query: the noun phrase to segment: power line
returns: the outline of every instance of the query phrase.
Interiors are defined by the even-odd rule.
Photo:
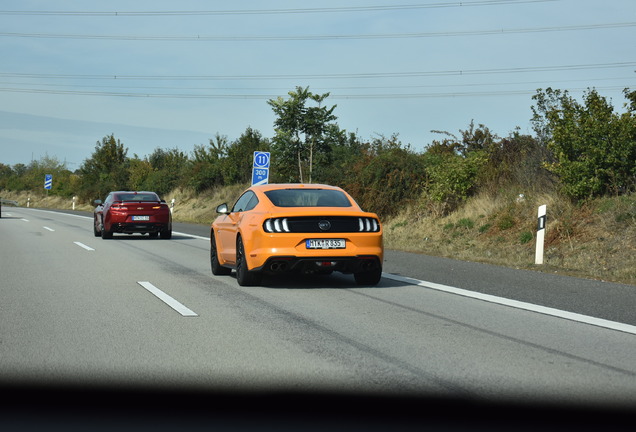
[[[47,16],[105,16],[116,17],[161,16],[211,15],[268,15],[291,14],[337,13],[360,12],[367,12],[422,9],[485,6],[512,5],[530,3],[539,3],[559,1],[560,0],[478,0],[476,1],[465,1],[419,4],[362,6],[327,7],[319,8],[260,9],[230,10],[152,11],[51,11],[1,10],[0,15]]]
[[[412,33],[378,34],[304,35],[274,36],[263,35],[257,36],[210,36],[200,35],[180,36],[158,35],[112,35],[78,34],[28,33],[8,32],[0,32],[0,37],[56,39],[95,40],[143,41],[207,42],[258,42],[281,41],[309,41],[332,40],[357,40],[380,39],[403,39],[449,37],[496,35],[574,31],[610,29],[632,27],[636,26],[636,22],[624,22],[622,23],[613,23],[547,27],[508,29],[502,28],[498,29],[445,32]]]
[[[569,71],[596,69],[632,68],[636,66],[636,62],[616,62],[612,63],[580,64],[547,66],[536,66],[507,68],[424,71],[393,72],[322,74],[276,74],[268,75],[264,74],[258,75],[119,75],[97,74],[50,74],[30,73],[0,72],[0,77],[37,79],[88,80],[153,80],[176,81],[194,81],[217,80],[235,81],[252,80],[283,80],[316,79],[353,79],[398,78],[444,76],[460,76],[494,74],[510,74],[536,72]]]
[[[277,94],[186,94],[115,92],[60,90],[9,88],[0,88],[0,92],[61,95],[96,96],[139,98],[193,99],[235,99],[254,100],[271,99],[281,96]],[[537,89],[484,91],[466,92],[422,93],[389,93],[367,94],[340,94],[336,93],[330,94],[330,98],[335,99],[410,99],[433,98],[471,97],[499,96],[533,94]],[[598,90],[623,90],[625,86],[606,86],[594,88]],[[588,90],[587,87],[567,89],[572,92]]]
[[[367,85],[347,86],[313,87],[314,91],[365,90],[409,90],[431,88],[457,88],[480,87],[498,87],[524,85],[545,85],[545,80],[539,81],[529,81],[478,83],[429,84],[407,85]],[[290,87],[227,87],[229,86],[215,87],[167,86],[159,85],[155,86],[143,85],[105,85],[91,84],[90,87],[94,89],[148,90],[214,91],[250,91],[269,92],[273,91],[282,92],[287,92]],[[0,81],[0,85],[9,86],[23,86],[36,85],[40,87],[75,88],[83,88],[87,85],[63,83],[63,84],[43,83]],[[593,82],[606,81],[613,81],[628,82],[635,78],[631,76],[625,76],[621,77],[593,78]],[[591,82],[590,78],[584,79],[559,79],[557,83],[572,83]]]

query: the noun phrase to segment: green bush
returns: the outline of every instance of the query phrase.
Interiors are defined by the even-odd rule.
[[[515,226],[515,218],[510,215],[505,215],[500,218],[500,219],[497,224],[497,227],[501,230],[506,230],[511,228]]]
[[[594,90],[587,91],[582,104],[575,100],[567,93],[548,88],[544,91],[539,90],[533,98],[538,104],[532,108],[534,114],[533,119],[535,130],[547,144],[553,159],[546,163],[546,167],[559,176],[564,193],[576,200],[631,191],[636,187],[636,115],[636,92],[625,92],[626,97],[632,100],[630,111],[621,115],[615,113],[611,104]]]
[[[520,234],[519,240],[521,244],[525,244],[529,242],[533,239],[533,236],[532,232],[528,231],[525,231]]]

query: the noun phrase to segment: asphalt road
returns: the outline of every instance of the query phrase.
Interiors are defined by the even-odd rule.
[[[212,277],[209,267],[209,227],[175,223],[172,240],[120,235],[109,241],[94,236],[87,215],[4,207],[0,227],[0,379],[9,382],[38,382],[129,385],[161,384],[195,388],[262,390],[282,389],[454,397],[480,401],[507,400],[582,403],[612,406],[632,406],[636,401],[636,287],[484,265],[388,250],[381,283],[374,288],[357,287],[351,275],[265,278],[262,287],[239,287],[234,276]]]

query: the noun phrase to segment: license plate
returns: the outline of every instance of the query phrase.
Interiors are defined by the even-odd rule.
[[[346,243],[345,239],[306,239],[306,249],[341,249],[346,247]]]
[[[151,216],[132,216],[132,220],[135,221],[149,221],[150,217]]]

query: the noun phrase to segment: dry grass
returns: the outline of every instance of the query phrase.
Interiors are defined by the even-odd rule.
[[[165,198],[169,204],[174,197],[175,201],[173,212],[174,220],[186,222],[209,224],[217,217],[216,207],[223,203],[227,203],[231,206],[242,192],[250,185],[247,184],[216,188],[197,195],[191,190],[187,190],[179,189],[167,194]]]
[[[599,199],[577,206],[554,193],[540,193],[525,196],[525,200],[518,200],[516,193],[511,192],[507,195],[473,197],[454,213],[443,217],[434,217],[422,212],[422,205],[414,205],[395,217],[383,221],[386,248],[408,251],[465,260],[636,285],[636,195]],[[220,188],[197,195],[191,190],[176,190],[164,197],[169,204],[175,198],[174,214],[175,221],[209,224],[216,216],[216,206],[224,202],[232,204],[248,184]],[[535,242],[538,205],[547,204],[547,227],[543,265],[535,265]],[[31,193],[30,207],[72,209],[72,201],[42,194],[38,195]],[[20,206],[26,206],[26,193],[14,193],[2,191],[0,197],[20,202]],[[93,205],[77,203],[76,210],[92,211]]]
[[[538,194],[517,202],[516,195],[493,198],[486,196],[480,196],[469,199],[461,209],[445,217],[424,217],[412,208],[393,218],[384,221],[386,248],[417,252],[458,259],[569,275],[636,285],[636,199],[635,195],[595,200],[579,207],[555,194]],[[547,204],[547,225],[543,265],[535,265],[535,244],[538,205]]]

